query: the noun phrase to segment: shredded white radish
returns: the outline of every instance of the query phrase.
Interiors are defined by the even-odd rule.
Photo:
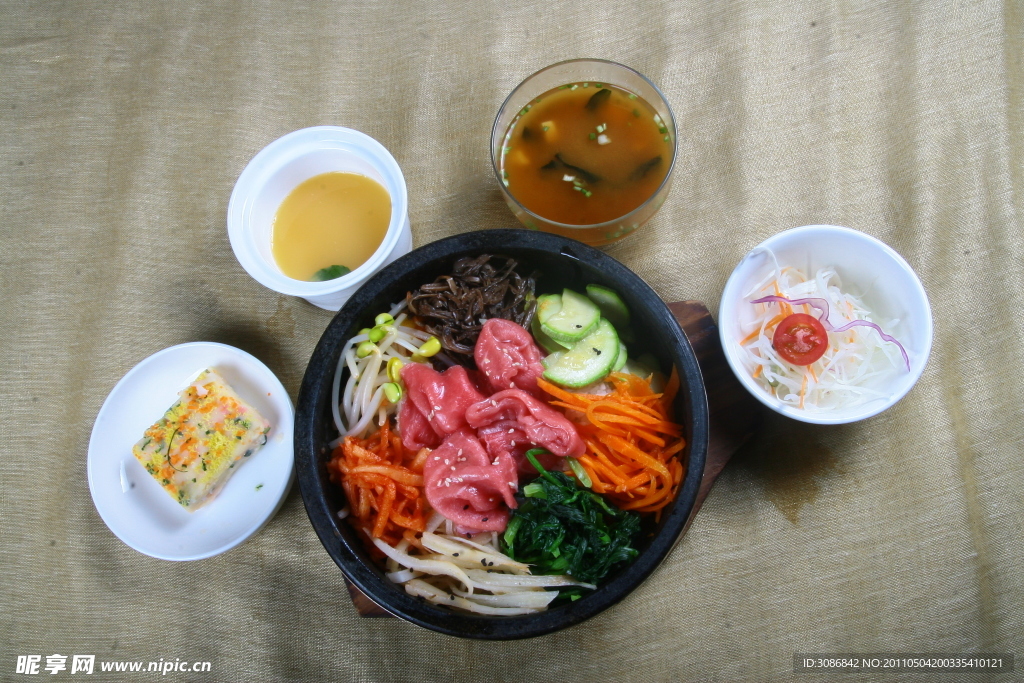
[[[765,390],[785,404],[815,413],[855,407],[889,397],[887,385],[894,376],[906,370],[898,345],[884,341],[874,329],[862,325],[839,333],[829,332],[829,347],[820,359],[807,366],[794,365],[781,358],[771,342],[777,324],[770,324],[782,313],[784,304],[771,302],[760,304],[748,304],[754,313],[742,328],[741,358],[745,367]],[[859,296],[843,291],[841,279],[833,267],[819,269],[812,278],[796,268],[780,266],[771,252],[766,250],[775,269],[743,296],[746,302],[773,295],[789,299],[822,298],[829,303],[828,319],[836,329],[853,320],[876,322],[888,331],[894,330],[900,320],[878,321]],[[793,313],[807,313],[817,318],[822,312],[809,305],[791,306]]]

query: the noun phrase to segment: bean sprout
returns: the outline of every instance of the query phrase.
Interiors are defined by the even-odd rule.
[[[372,350],[360,359],[359,350],[363,344],[371,342],[369,334],[363,331],[348,340],[341,352],[332,384],[332,416],[340,436],[329,444],[333,449],[347,436],[364,436],[370,429],[381,425],[397,412],[397,403],[386,398],[384,385],[392,381],[388,374],[388,363],[394,358],[405,364],[430,335],[419,329],[405,325],[407,315],[403,311],[406,304],[403,300],[391,308],[388,314],[394,318],[393,322],[373,328],[386,330],[385,336],[372,346]],[[341,383],[346,369],[349,374],[343,388]]]

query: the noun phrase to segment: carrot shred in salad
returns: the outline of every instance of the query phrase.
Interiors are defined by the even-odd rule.
[[[403,447],[400,437],[390,430],[390,420],[385,420],[378,431],[363,439],[349,435],[336,447],[327,465],[331,479],[344,489],[349,505],[349,513],[360,528],[373,538],[378,538],[393,546],[404,539],[414,545],[420,545],[415,533],[425,531],[427,505],[424,497],[422,472],[428,451],[424,449],[417,453]]]
[[[685,468],[679,457],[686,444],[681,427],[670,419],[672,402],[679,388],[679,376],[674,368],[663,393],[654,392],[649,381],[634,375],[613,372],[606,380],[613,386],[612,392],[605,395],[573,393],[540,378],[537,385],[556,399],[549,404],[583,416],[577,423],[578,430],[586,445],[586,452],[577,459],[591,480],[591,490],[609,497],[620,509],[657,514],[674,499],[685,473]]]

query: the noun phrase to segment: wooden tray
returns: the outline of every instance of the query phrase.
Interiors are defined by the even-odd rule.
[[[707,308],[701,302],[686,301],[667,304],[692,345],[703,374],[709,406],[709,444],[702,481],[695,503],[683,531],[684,535],[718,476],[732,456],[756,431],[762,418],[762,406],[739,384],[728,365],[722,351],[717,328]],[[364,617],[393,617],[390,613],[380,607],[353,585],[346,580],[349,593],[359,614]]]

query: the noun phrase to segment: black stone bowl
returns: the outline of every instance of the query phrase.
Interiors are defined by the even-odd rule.
[[[366,282],[335,316],[318,343],[307,368],[298,399],[295,429],[295,456],[299,486],[309,518],[324,547],[350,581],[376,603],[393,614],[424,627],[455,636],[482,639],[514,639],[542,635],[581,622],[623,599],[654,571],[678,541],[694,503],[703,472],[708,440],[708,410],[702,375],[691,346],[664,302],[640,277],[606,254],[576,241],[556,235],[519,230],[490,230],[467,233],[430,243],[398,259]],[[328,443],[337,436],[331,415],[330,396],[335,369],[345,342],[413,289],[450,271],[457,258],[485,253],[510,255],[525,266],[523,272],[538,271],[537,292],[559,292],[566,286],[581,292],[587,284],[597,283],[618,291],[630,309],[636,341],[630,348],[631,356],[651,352],[667,372],[674,364],[681,378],[681,388],[675,403],[675,418],[685,429],[687,473],[677,499],[664,510],[659,523],[649,522],[638,545],[640,553],[636,560],[609,576],[596,591],[578,600],[534,615],[493,617],[470,614],[427,603],[409,595],[386,578],[350,525],[337,517],[345,502],[343,490],[330,481],[325,465],[329,455]]]

